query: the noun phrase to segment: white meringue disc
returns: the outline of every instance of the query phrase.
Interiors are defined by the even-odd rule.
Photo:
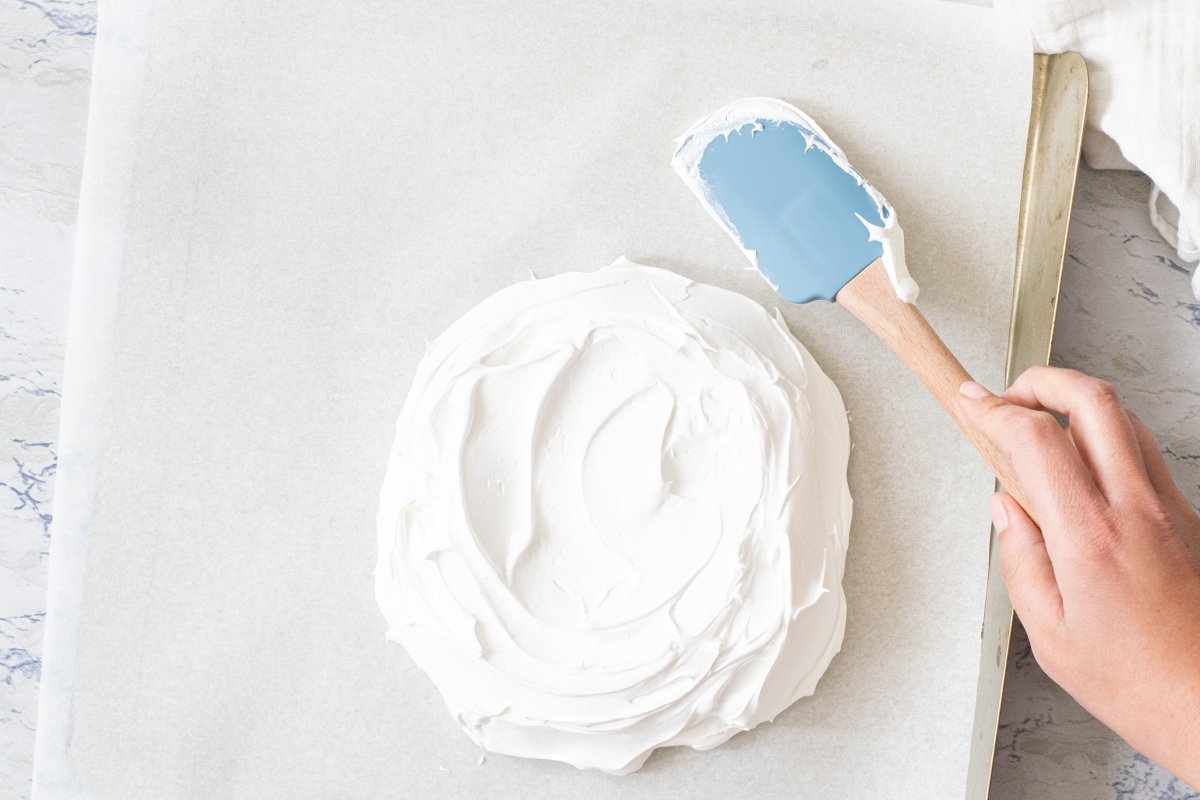
[[[846,477],[849,448],[848,419],[838,390],[780,319],[742,295],[621,259],[608,268],[521,283],[502,290],[466,313],[429,347],[404,404],[381,496],[376,594],[390,631],[442,693],[451,713],[472,739],[489,751],[623,773],[638,769],[654,749],[672,744],[708,749],[769,719],[811,692],[842,643],[846,601],[841,587],[852,507]]]

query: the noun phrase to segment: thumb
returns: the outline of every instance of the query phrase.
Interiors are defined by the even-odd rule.
[[[1016,501],[1008,493],[1001,492],[992,496],[988,502],[999,539],[999,566],[1014,609],[1033,638],[1049,628],[1058,626],[1063,614],[1062,599],[1056,580],[1052,563],[1041,531]]]

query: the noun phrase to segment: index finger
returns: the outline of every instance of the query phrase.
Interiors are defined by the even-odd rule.
[[[1144,497],[1152,488],[1135,431],[1114,388],[1109,383],[1074,370],[1037,366],[1023,372],[1003,395],[1006,400],[1028,408],[1048,409],[1068,417],[1073,442],[1096,485],[1107,500],[1115,503]]]
[[[1075,447],[1057,421],[1045,411],[1028,409],[986,392],[967,389],[973,384],[965,384],[960,393],[959,403],[968,422],[996,445],[1009,459],[1032,508],[1027,509],[1043,530],[1052,562],[1078,547],[1078,539],[1103,536],[1104,531],[1098,527],[1088,526],[1078,534],[1079,520],[1092,518],[1105,505],[1105,501]],[[1071,532],[1072,535],[1060,536],[1059,532]]]

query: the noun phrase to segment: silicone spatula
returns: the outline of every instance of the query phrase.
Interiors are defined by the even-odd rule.
[[[905,265],[903,234],[891,206],[849,163],[843,153],[811,118],[790,104],[770,98],[750,98],[734,102],[698,122],[678,140],[672,166],[783,299],[797,304],[822,299],[843,305],[874,333],[903,361],[962,429],[1013,497],[1029,508],[1007,457],[967,424],[954,401],[961,383],[972,379],[916,307],[917,288]]]

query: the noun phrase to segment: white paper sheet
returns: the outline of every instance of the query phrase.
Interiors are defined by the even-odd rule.
[[[1029,80],[1025,43],[998,44],[988,10],[921,2],[769,3],[736,14],[705,4],[354,3],[162,2],[144,12],[131,0],[106,0],[101,15],[64,410],[64,477],[57,500],[44,707],[39,730],[37,790],[43,798],[569,796],[939,797],[961,795],[969,749],[987,550],[987,470],[916,381],[848,315],[829,304],[784,308],[787,321],[841,387],[852,417],[851,487],[856,502],[846,583],[850,607],[846,643],[814,697],[713,752],[663,751],[635,776],[616,777],[480,753],[451,721],[431,684],[385,635],[372,595],[376,498],[398,409],[425,342],[466,309],[503,285],[538,274],[599,267],[622,254],[776,304],[770,290],[670,171],[671,139],[696,118],[739,95],[779,95],[814,115],[899,211],[926,314],[978,378],[996,385],[1003,369]]]

